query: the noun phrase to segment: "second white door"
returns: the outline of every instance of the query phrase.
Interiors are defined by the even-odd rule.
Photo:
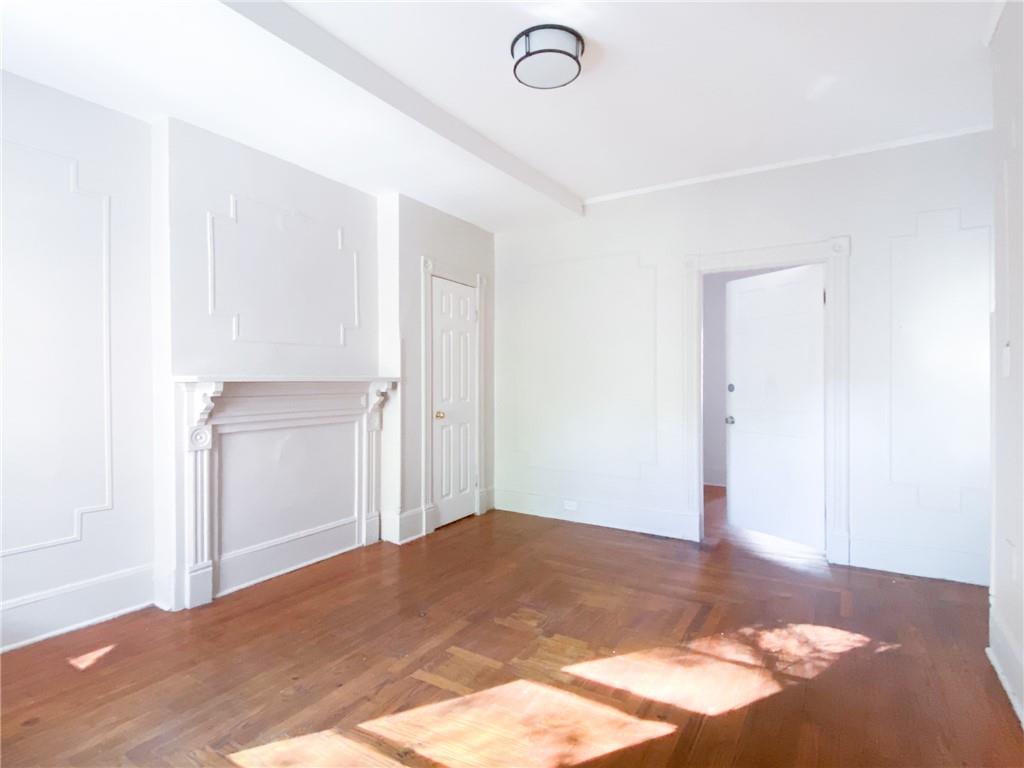
[[[477,457],[475,441],[477,410],[476,353],[476,312],[474,288],[444,278],[432,277],[432,410],[433,414],[432,447],[433,491],[439,514],[439,525],[445,525],[475,512],[475,487],[477,480]]]
[[[727,513],[730,524],[783,538],[820,551],[825,550],[824,361],[824,268],[820,265],[808,265],[730,281],[726,286],[727,450]]]

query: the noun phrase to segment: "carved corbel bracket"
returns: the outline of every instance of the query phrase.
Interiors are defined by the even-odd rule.
[[[388,399],[390,390],[396,386],[396,382],[383,380],[374,382],[371,386],[369,403],[367,424],[369,431],[380,431],[382,427],[382,414],[383,408]]]
[[[215,399],[223,394],[224,382],[203,382],[190,385],[188,390],[187,433],[186,438],[187,450],[192,451],[211,450],[213,442],[213,431],[209,421],[215,407]]]

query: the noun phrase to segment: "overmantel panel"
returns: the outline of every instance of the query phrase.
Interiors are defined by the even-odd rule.
[[[377,368],[377,202],[372,196],[180,121],[170,120],[167,141],[169,214],[167,224],[171,286],[172,366],[178,376],[200,371],[215,373],[223,378],[298,375],[325,378],[360,375]]]

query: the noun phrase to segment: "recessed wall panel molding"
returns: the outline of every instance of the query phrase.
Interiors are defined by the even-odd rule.
[[[600,256],[519,269],[510,277],[521,311],[510,335],[522,361],[538,354],[544,364],[516,366],[515,385],[508,393],[514,400],[518,457],[527,470],[585,473],[637,480],[647,467],[658,463],[658,267],[631,253]],[[570,382],[602,381],[600,388],[568,385],[552,388],[551,381]]]
[[[612,526],[621,515],[621,526],[662,535],[692,536],[698,520],[688,507],[683,476],[683,411],[681,373],[676,360],[682,323],[681,260],[670,253],[631,251],[593,252],[592,245],[570,258],[539,258],[499,261],[498,368],[501,402],[495,501],[501,508]]]
[[[378,354],[377,229],[375,198],[253,149],[176,120],[168,120],[166,135],[168,213],[166,231],[169,249],[172,367],[175,376],[268,377],[364,377],[376,375]]]
[[[144,123],[3,71],[0,162],[3,195],[0,254],[0,490],[2,597],[0,608],[0,644],[5,650],[152,603],[153,442],[149,240],[149,127]]]
[[[962,228],[958,209],[919,213],[915,234],[891,238],[891,478],[894,483],[915,486],[918,506],[931,509],[960,510],[963,491],[989,488],[989,392],[988,343],[989,331],[991,232],[989,226]]]
[[[589,258],[620,249],[648,255],[743,254],[766,245],[826,243],[839,234],[849,236],[842,272],[847,294],[828,289],[827,304],[834,319],[825,332],[848,338],[846,359],[834,359],[836,396],[848,405],[826,414],[826,426],[842,437],[825,471],[836,479],[826,501],[830,524],[830,559],[859,566],[984,584],[988,580],[988,445],[977,437],[988,426],[977,354],[984,351],[988,260],[983,241],[992,219],[992,135],[977,134],[591,205],[580,223],[501,233],[496,237],[496,371],[495,502],[500,508],[698,539],[699,525],[679,524],[700,512],[700,446],[695,442],[701,417],[699,380],[692,378],[702,354],[697,282],[690,266],[658,260],[656,326],[627,315],[617,300],[587,300]],[[592,404],[586,430],[613,408],[628,411],[635,393],[649,393],[647,360],[637,364],[637,336],[657,337],[657,466],[646,466],[639,482],[575,469],[581,456],[563,456],[564,472],[528,467],[523,451],[535,441],[523,421],[523,412],[536,406],[523,395],[522,380],[543,377],[546,394]],[[579,323],[580,315],[599,320],[576,331],[575,358],[620,360],[611,377],[628,372],[636,389],[620,402],[607,377],[549,362],[552,353],[547,326],[531,337],[519,330],[535,307],[557,307],[564,292],[563,311],[550,310],[547,323]],[[577,425],[559,413],[538,436],[553,450],[575,451]],[[890,321],[902,322],[906,302],[925,302],[930,325],[891,330]],[[942,251],[934,262],[929,237],[944,249],[950,237],[977,258],[978,273],[962,274],[970,257]],[[925,216],[917,227],[919,211],[962,211],[955,224]],[[996,369],[1016,376],[1018,359],[1002,349]],[[619,276],[627,293],[635,274],[622,259]],[[728,271],[752,266],[727,259],[719,266]],[[992,540],[995,547],[1010,547],[1005,537]],[[969,313],[965,327],[949,327]],[[891,317],[890,287],[898,315]]]
[[[78,161],[5,140],[3,144],[4,186],[2,264],[0,271],[3,313],[2,458],[3,557],[81,540],[84,515],[113,509],[110,290],[110,196],[78,187]]]
[[[230,318],[231,341],[318,346],[337,346],[346,344],[346,330],[359,327],[359,254],[345,243],[344,228],[336,223],[319,220],[300,211],[284,209],[265,201],[228,194],[225,201],[226,215],[207,211],[207,288],[209,315]]]

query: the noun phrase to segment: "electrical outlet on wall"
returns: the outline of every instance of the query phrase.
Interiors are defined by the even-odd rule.
[[[573,499],[563,499],[563,510],[567,512],[574,512],[578,511],[578,502]]]

